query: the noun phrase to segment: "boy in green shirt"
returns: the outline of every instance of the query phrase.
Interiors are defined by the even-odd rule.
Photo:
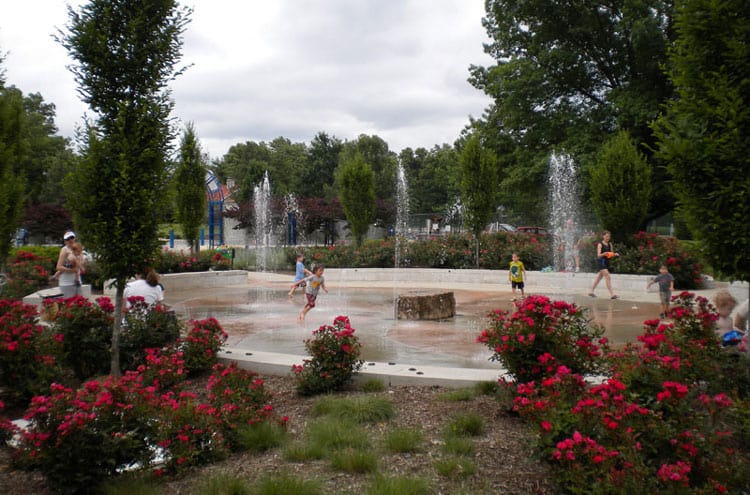
[[[516,301],[516,290],[520,288],[521,297],[524,298],[524,280],[525,268],[523,262],[519,260],[519,257],[517,253],[512,253],[512,260],[509,266],[509,281],[511,282],[513,299],[511,300]]]

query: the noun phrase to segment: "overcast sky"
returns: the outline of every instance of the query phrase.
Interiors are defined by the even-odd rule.
[[[321,130],[342,140],[354,140],[359,134],[378,135],[388,143],[391,151],[453,143],[471,116],[479,117],[491,101],[467,82],[469,65],[489,65],[493,62],[483,51],[482,44],[488,41],[481,22],[484,0],[195,0],[181,2],[195,9],[185,35],[182,65],[193,64],[173,85],[174,115],[182,123],[193,121],[203,149],[214,158],[222,157],[231,145],[248,141],[269,141],[281,135],[295,142],[309,142]],[[78,6],[82,0],[5,0],[0,15],[0,50],[3,54],[6,84],[15,85],[26,94],[38,92],[58,109],[56,122],[62,135],[72,137],[86,110],[77,95],[66,50],[51,37],[68,23],[66,4]]]

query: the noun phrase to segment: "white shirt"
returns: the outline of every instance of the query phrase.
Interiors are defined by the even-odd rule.
[[[124,298],[126,302],[130,297],[137,296],[143,297],[146,304],[151,305],[164,299],[163,292],[160,286],[152,286],[147,283],[146,280],[138,279],[128,283],[124,290]],[[127,301],[127,306],[129,309],[131,305]]]

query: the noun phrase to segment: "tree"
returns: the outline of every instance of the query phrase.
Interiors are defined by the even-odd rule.
[[[750,280],[750,223],[747,216],[750,211],[750,106],[750,24],[748,3],[742,0],[715,2],[704,0],[681,0],[678,4],[675,28],[679,37],[670,55],[669,74],[674,85],[677,97],[667,105],[666,114],[656,122],[655,129],[659,138],[658,151],[673,179],[673,189],[678,201],[678,212],[696,239],[704,242],[706,259],[719,272],[741,280]]]
[[[375,194],[377,198],[386,201],[395,202],[396,185],[397,155],[393,152],[389,150],[388,145],[385,141],[376,135],[370,136],[362,134],[356,140],[345,144],[342,151],[343,160],[352,161],[355,154],[360,154],[362,158],[370,167],[375,175]]]
[[[476,257],[477,267],[479,267],[479,244],[480,236],[484,229],[491,219],[495,209],[495,186],[497,181],[496,160],[494,153],[490,150],[482,147],[479,136],[475,134],[467,139],[461,152],[459,159],[461,166],[461,197],[465,210],[465,222],[473,233],[476,240]]]
[[[370,165],[366,162],[361,154],[357,153],[351,159],[342,161],[337,170],[336,185],[340,201],[349,224],[357,246],[361,245],[365,235],[374,219],[375,209],[375,175]]]
[[[194,127],[191,122],[184,131],[180,148],[180,159],[174,177],[174,183],[176,190],[177,220],[181,224],[183,235],[190,245],[192,251],[197,250],[200,230],[206,218],[207,213],[206,180],[207,168],[204,163],[200,146],[196,137]]]
[[[307,163],[302,174],[302,181],[298,191],[301,197],[307,198],[320,197],[331,198],[335,197],[334,182],[336,168],[339,162],[339,158],[343,145],[341,141],[335,137],[329,137],[325,132],[319,132],[310,143],[307,152]]]
[[[497,62],[489,67],[472,66],[470,82],[494,99],[483,118],[475,123],[482,133],[486,146],[492,147],[503,162],[501,193],[512,191],[515,196],[514,202],[530,207],[543,204],[536,200],[543,192],[548,159],[553,149],[566,149],[583,165],[594,164],[601,144],[619,130],[626,130],[642,149],[648,150],[656,142],[648,125],[658,114],[661,105],[671,97],[672,89],[661,68],[673,36],[671,25],[674,8],[672,0],[625,0],[618,2],[602,2],[598,0],[581,0],[573,2],[518,0],[487,0],[483,23],[491,40],[484,49]],[[671,210],[674,202],[667,187],[660,187],[652,199],[649,210],[651,218]],[[647,156],[654,180],[660,184],[667,180],[664,172],[651,157]],[[507,206],[511,206],[505,198],[501,200]]]
[[[155,0],[147,3],[137,0],[92,0],[77,11],[68,7],[69,21],[66,32],[60,32],[58,40],[68,51],[75,63],[71,68],[79,87],[79,93],[95,114],[95,122],[87,122],[83,158],[69,182],[71,206],[79,235],[96,256],[104,277],[113,279],[116,288],[111,373],[119,376],[119,340],[124,287],[128,279],[143,269],[144,260],[151,258],[160,246],[157,230],[158,214],[165,196],[167,159],[173,137],[169,123],[172,106],[168,85],[181,71],[174,70],[183,49],[181,37],[192,10],[180,7],[175,0]]]
[[[591,171],[590,191],[592,207],[602,227],[610,231],[615,239],[627,239],[638,230],[646,213],[651,193],[651,170],[642,154],[638,151],[626,132],[621,131],[603,146],[598,166]]]
[[[5,88],[4,83],[3,73],[0,69],[0,268],[3,267],[11,246],[23,208],[24,182],[16,167],[26,154],[24,137],[25,117],[21,92],[14,88]],[[4,61],[0,58],[0,64]]]

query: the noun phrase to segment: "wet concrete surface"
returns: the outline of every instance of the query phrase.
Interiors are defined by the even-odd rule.
[[[412,363],[459,368],[497,368],[499,364],[488,360],[492,354],[487,347],[474,341],[486,324],[485,314],[496,309],[512,310],[510,290],[482,287],[474,289],[452,289],[456,299],[456,317],[442,321],[413,321],[397,320],[394,316],[395,301],[399,293],[413,290],[413,288],[358,287],[330,284],[328,294],[321,291],[317,306],[309,312],[305,321],[298,321],[298,314],[306,302],[302,291],[298,290],[292,299],[288,297],[289,284],[282,276],[281,280],[246,285],[185,291],[169,290],[165,295],[167,303],[181,316],[187,319],[217,318],[229,335],[228,346],[241,349],[302,355],[307,354],[303,343],[319,325],[330,324],[337,315],[348,315],[363,345],[362,356],[365,361]],[[659,313],[658,295],[653,295],[653,302],[588,297],[584,294],[566,294],[550,292],[544,294],[553,299],[570,301],[587,310],[593,322],[604,326],[605,334],[616,347],[634,341],[642,331],[642,321],[657,317]]]

